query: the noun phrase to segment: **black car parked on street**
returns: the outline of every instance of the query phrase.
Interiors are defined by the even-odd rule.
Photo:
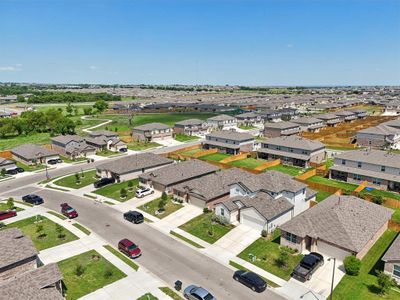
[[[255,273],[249,271],[239,270],[234,273],[233,278],[237,281],[245,285],[250,288],[254,291],[259,293],[263,292],[267,288],[267,284],[260,276]]]
[[[143,223],[144,219],[144,215],[139,212],[135,211],[129,211],[123,214],[124,219],[135,224]]]
[[[33,194],[29,194],[24,196],[23,195],[22,199],[24,202],[29,203],[34,205],[38,205],[44,203],[44,201],[40,196]]]

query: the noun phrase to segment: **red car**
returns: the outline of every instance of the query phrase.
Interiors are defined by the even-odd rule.
[[[6,211],[0,211],[0,220],[9,219],[7,218],[15,217],[17,215],[16,211],[10,210]]]
[[[78,217],[78,215],[77,211],[66,203],[62,203],[64,204],[61,204],[61,213],[65,216],[70,219]]]
[[[118,249],[123,253],[129,257],[132,258],[136,258],[140,256],[141,256],[141,251],[139,247],[131,241],[128,239],[122,239],[118,244]]]

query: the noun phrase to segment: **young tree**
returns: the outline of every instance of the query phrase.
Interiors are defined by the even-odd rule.
[[[287,267],[289,258],[289,255],[287,251],[281,250],[279,255],[277,259],[276,258],[276,262],[278,266],[283,268]]]
[[[63,239],[65,236],[64,231],[64,227],[60,225],[57,222],[55,225],[55,229],[57,233],[58,238]]]
[[[79,184],[80,182],[80,174],[79,173],[75,173],[75,178],[76,184]]]
[[[3,169],[2,168],[0,172],[2,173],[0,173],[3,178],[6,174],[6,170],[4,168]]]
[[[71,102],[68,102],[68,103],[65,109],[69,117],[70,116],[71,116],[73,112],[73,109],[74,111],[72,104],[71,106]]]
[[[81,264],[77,264],[75,268],[75,275],[79,277],[84,274],[85,270],[84,266]]]
[[[390,289],[396,285],[394,281],[391,277],[391,276],[387,274],[382,271],[378,271],[377,274],[378,279],[377,280],[378,285],[381,291],[382,296],[383,295],[387,293]]]
[[[14,200],[12,197],[8,198],[7,203],[8,210],[9,208],[10,210],[14,208]]]
[[[160,211],[166,210],[165,209],[165,207],[167,203],[167,198],[166,198],[162,196],[161,197],[161,198],[158,204],[158,207]]]
[[[128,187],[129,192],[130,191],[134,190],[133,189],[134,184],[132,180],[128,181],[128,185],[127,183]]]
[[[44,229],[43,225],[41,224],[37,224],[36,227],[36,233],[38,234],[38,238],[42,238],[45,235],[43,231]]]
[[[123,199],[127,197],[127,190],[125,188],[121,188],[120,193],[120,197]]]
[[[92,115],[92,107],[84,107],[83,110],[84,115]]]
[[[166,203],[168,199],[168,198],[167,194],[164,192],[163,192],[161,196],[161,200],[165,201]]]
[[[346,273],[347,274],[352,276],[356,276],[360,273],[359,272],[361,265],[361,261],[353,255],[350,255],[345,258],[343,262]]]
[[[108,107],[108,103],[104,100],[97,100],[93,106],[93,109],[94,107],[99,114],[100,114],[105,111]]]
[[[374,196],[372,200],[373,202],[374,203],[380,205],[382,205],[384,201],[381,195],[376,195],[378,196]]]

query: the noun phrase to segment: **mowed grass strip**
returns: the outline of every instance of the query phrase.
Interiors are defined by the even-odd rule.
[[[83,172],[84,176],[83,178],[81,172],[77,173],[79,174],[79,183],[77,183],[76,177],[75,173],[57,180],[53,183],[56,185],[65,187],[69,188],[78,189],[94,183],[94,182],[98,180],[95,176],[96,176],[96,170],[89,170],[91,171],[87,171]]]
[[[80,224],[78,223],[73,223],[72,225],[80,230],[87,235],[90,235],[91,233],[92,232]]]
[[[128,186],[129,182],[129,181],[108,185],[94,191],[93,192],[93,193],[122,202],[129,200],[135,197],[136,187],[140,181],[137,177],[136,179],[130,180],[132,183],[133,188],[130,190]],[[127,194],[126,198],[121,198],[121,194],[120,192],[123,187],[127,192]]]
[[[209,154],[199,157],[199,159],[203,160],[214,161],[218,162],[222,160],[231,156],[231,155],[223,153],[212,153],[214,154]]]
[[[62,261],[58,262],[58,265],[63,276],[63,281],[65,285],[66,300],[75,300],[106,286],[127,276],[126,275],[98,253],[94,250],[89,251]],[[80,265],[84,272],[78,276],[77,269]]]
[[[183,207],[184,206],[178,203],[173,203],[170,198],[168,199],[167,203],[164,208],[166,210],[161,214],[157,214],[156,212],[159,208],[159,204],[162,198],[158,198],[156,199],[146,203],[138,208],[156,217],[161,219],[173,213]]]
[[[193,241],[175,232],[171,230],[170,233],[172,235],[178,238],[195,247],[200,249],[204,248],[204,247]]]
[[[109,251],[127,264],[131,267],[136,271],[139,269],[139,266],[131,259],[126,256],[114,248],[110,245],[104,245],[103,247],[107,249]]]
[[[195,136],[188,135],[182,134],[176,134],[174,138],[176,140],[180,142],[185,142],[194,141],[199,139],[199,137]]]
[[[53,211],[47,211],[47,213],[57,217],[62,220],[64,220],[68,218],[63,215]]]
[[[211,244],[215,243],[219,239],[235,227],[232,225],[224,225],[217,223],[213,222],[212,219],[213,214],[211,213],[204,213],[196,217],[184,224],[178,227],[181,229]]]
[[[170,288],[168,287],[160,287],[159,289],[168,296],[172,298],[174,300],[184,300],[184,298],[183,298]]]

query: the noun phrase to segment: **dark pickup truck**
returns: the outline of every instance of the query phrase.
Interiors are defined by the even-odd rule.
[[[303,258],[293,271],[291,275],[294,278],[303,282],[304,282],[311,279],[312,275],[318,268],[324,264],[324,259],[322,255],[318,253],[315,252],[311,252],[311,253],[303,257]]]

